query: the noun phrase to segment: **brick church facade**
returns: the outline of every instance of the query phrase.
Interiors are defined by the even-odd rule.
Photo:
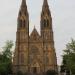
[[[48,1],[46,0],[44,0],[42,8],[41,16],[40,27],[41,30],[40,31],[41,34],[39,35],[35,27],[34,28],[31,34],[29,36],[29,14],[27,9],[26,0],[22,0],[22,2],[20,10],[18,16],[18,22],[17,26],[16,39],[16,44],[13,60],[13,73],[18,73],[16,72],[21,71],[23,73],[29,72],[32,73],[37,73],[37,74],[45,72],[48,70],[53,70],[57,71],[57,62],[55,50],[54,45],[53,33],[52,24],[52,20],[51,13],[49,9]]]

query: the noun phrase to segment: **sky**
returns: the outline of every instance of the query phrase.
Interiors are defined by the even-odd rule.
[[[71,41],[71,38],[74,38],[75,40],[75,0],[48,0],[49,7],[51,12],[53,22],[53,26],[54,36],[55,46],[57,57],[57,61],[58,65],[60,65],[62,61],[63,48],[64,50],[65,48],[67,43]],[[16,35],[17,25],[17,21],[18,13],[20,8],[21,2],[21,0],[0,0],[0,51],[1,49],[4,45],[7,39],[8,40],[13,40],[15,44]],[[27,5],[29,14],[30,30],[30,34],[31,32],[34,27],[34,24],[35,26],[39,33],[40,31],[40,18],[43,2],[43,0],[27,0]]]

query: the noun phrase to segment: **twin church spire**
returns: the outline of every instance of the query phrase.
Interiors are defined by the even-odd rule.
[[[53,35],[52,24],[52,20],[51,15],[48,4],[48,0],[43,0],[43,4],[42,8],[41,17],[40,26],[41,30],[39,31],[41,31],[41,35],[40,36],[35,28],[34,28],[32,33],[31,34],[30,36],[29,33],[29,14],[27,9],[26,0],[22,0],[21,6],[19,11],[18,18],[18,23],[16,35],[16,43],[14,55],[13,62],[13,71],[14,75],[18,73],[19,72],[24,73],[22,74],[39,75],[43,75],[46,71],[50,70],[54,70],[57,71],[57,66],[56,57],[54,45]],[[35,10],[37,10],[36,8]]]
[[[18,17],[18,28],[22,28],[20,27],[24,28],[25,27],[29,28],[28,24],[29,26],[29,16],[26,3],[26,0],[22,0],[21,6]],[[42,9],[41,18],[41,23],[42,21],[44,19],[45,15],[49,15],[47,16],[50,17],[50,13],[49,9],[48,2],[47,0],[44,0]],[[42,26],[42,25],[41,24],[41,26]],[[28,30],[29,30],[29,29],[28,28]],[[43,18],[43,19],[42,19],[42,18]]]

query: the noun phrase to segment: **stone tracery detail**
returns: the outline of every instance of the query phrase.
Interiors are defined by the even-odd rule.
[[[30,55],[38,55],[39,54],[39,50],[36,46],[32,46],[30,51]]]

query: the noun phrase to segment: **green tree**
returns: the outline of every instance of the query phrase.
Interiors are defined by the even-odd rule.
[[[73,39],[72,38],[71,42],[66,45],[66,49],[64,50],[62,51],[64,51],[63,58],[63,64],[65,67],[65,69],[70,71],[70,73],[75,74],[75,40]]]
[[[6,75],[10,73],[11,71],[12,59],[12,51],[11,50],[13,46],[13,42],[12,41],[8,41],[5,43],[5,47],[4,45],[3,50],[1,54],[0,55],[0,74],[2,75]]]

